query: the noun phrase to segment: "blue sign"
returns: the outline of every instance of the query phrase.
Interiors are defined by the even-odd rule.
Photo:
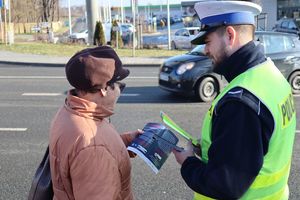
[[[0,0],[0,8],[3,7],[3,0]]]

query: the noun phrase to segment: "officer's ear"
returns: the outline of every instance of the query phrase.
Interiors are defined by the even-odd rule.
[[[231,26],[227,26],[226,29],[226,37],[229,45],[231,45],[231,46],[235,43],[237,34],[236,30]]]

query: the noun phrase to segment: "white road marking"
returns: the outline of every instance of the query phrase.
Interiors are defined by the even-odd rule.
[[[23,93],[22,96],[57,96],[64,95],[62,93]]]
[[[300,133],[300,130],[296,130],[296,133]]]
[[[27,130],[27,128],[0,128],[0,131],[10,131],[19,132],[23,132]]]
[[[61,76],[0,76],[0,79],[64,79],[67,77]]]
[[[130,77],[130,76],[125,79],[158,79],[158,76],[136,76]]]
[[[140,96],[140,94],[136,94],[126,93],[122,93],[121,96]]]
[[[23,93],[22,96],[58,96],[63,95],[65,94],[59,93]],[[121,96],[129,97],[136,96],[140,96],[140,94],[128,93],[122,93]]]

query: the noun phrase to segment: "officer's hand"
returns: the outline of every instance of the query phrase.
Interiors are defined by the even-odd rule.
[[[197,145],[193,145],[193,150],[195,154],[201,158],[202,156],[202,154],[200,142],[199,141]]]
[[[185,160],[187,157],[194,156],[193,146],[191,141],[190,140],[187,144],[186,150],[185,148],[183,151],[178,151],[174,149],[172,151],[174,154],[177,161],[181,166],[182,164]]]

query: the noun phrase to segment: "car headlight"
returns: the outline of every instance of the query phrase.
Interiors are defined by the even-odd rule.
[[[185,63],[179,66],[177,70],[176,71],[177,74],[180,75],[187,71],[188,70],[192,69],[195,65],[195,62],[188,62],[190,63]]]

